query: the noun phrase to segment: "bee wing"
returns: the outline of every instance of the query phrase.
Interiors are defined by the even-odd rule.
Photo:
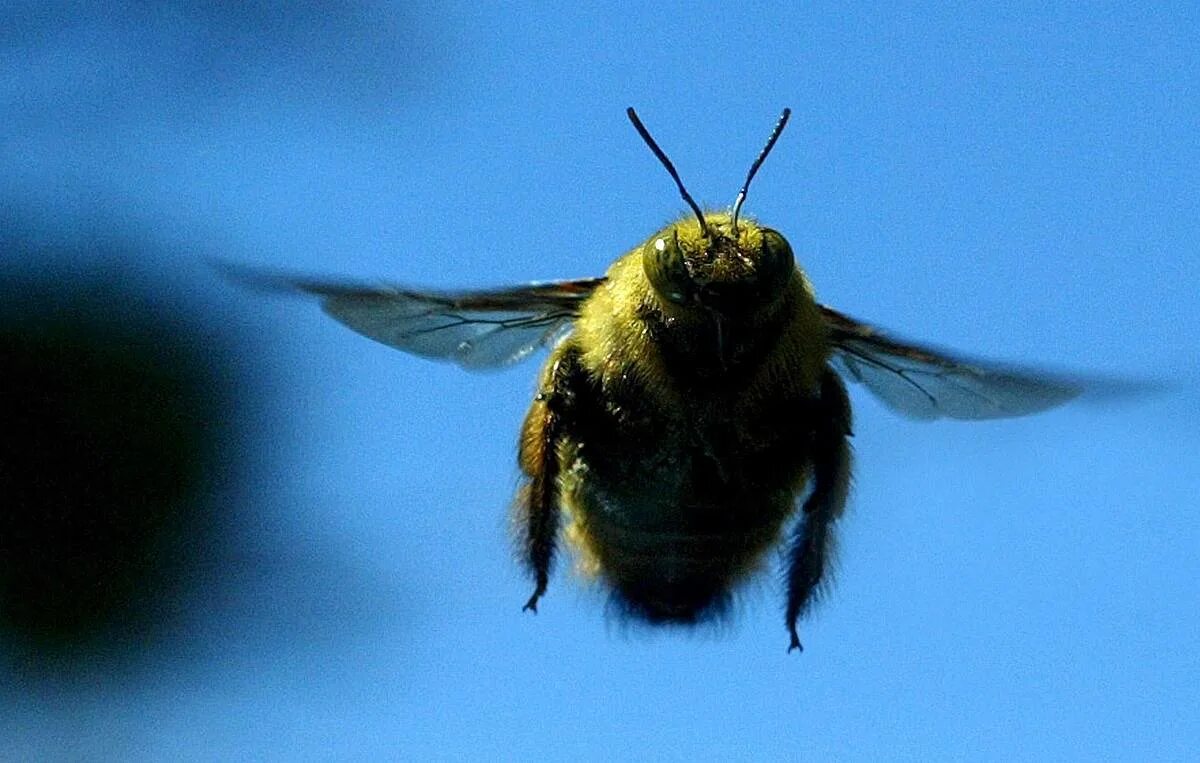
[[[297,292],[318,297],[325,313],[360,334],[391,347],[423,357],[450,361],[472,371],[499,368],[518,362],[538,348],[559,338],[578,315],[583,303],[605,279],[599,278],[533,284],[497,290],[453,292],[423,291],[396,286],[366,286],[300,277],[292,277],[227,266],[222,268],[244,283],[274,291]]]
[[[891,339],[870,326],[822,305],[833,351],[831,362],[844,376],[865,386],[889,407],[911,418],[927,420],[946,418],[972,420],[1013,417],[1034,413],[1065,403],[1081,393],[1084,387],[1079,381],[1040,372],[959,358],[930,348]]]

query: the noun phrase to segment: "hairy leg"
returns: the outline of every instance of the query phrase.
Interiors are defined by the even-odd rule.
[[[558,478],[560,470],[559,446],[570,427],[573,406],[574,390],[583,372],[576,349],[565,344],[548,362],[539,391],[527,416],[522,432],[519,450],[519,463],[528,480],[518,496],[518,530],[523,558],[535,580],[535,590],[522,609],[536,613],[538,601],[546,590],[555,555],[561,514]]]
[[[851,435],[851,415],[848,397],[841,380],[828,369],[822,383],[819,420],[813,434],[812,483],[811,493],[804,503],[801,520],[793,534],[788,551],[786,624],[790,635],[789,651],[802,648],[797,631],[797,620],[815,600],[833,544],[833,527],[843,510],[849,486],[851,455],[848,439]]]

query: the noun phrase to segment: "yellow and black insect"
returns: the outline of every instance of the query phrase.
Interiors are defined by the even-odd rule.
[[[519,439],[519,464],[525,478],[513,511],[521,553],[536,586],[524,609],[537,611],[562,538],[574,550],[579,570],[604,582],[625,614],[650,623],[692,624],[723,612],[737,584],[759,569],[768,550],[786,542],[786,622],[792,650],[801,648],[796,626],[817,593],[833,544],[833,527],[844,507],[850,475],[851,410],[843,379],[863,384],[893,409],[913,418],[987,419],[1028,414],[1065,402],[1081,391],[1074,381],[956,358],[890,337],[818,302],[786,239],[777,231],[739,216],[749,185],[788,121],[786,109],[747,176],[730,212],[704,212],[687,192],[674,167],[630,108],[628,118],[674,180],[692,214],[669,225],[614,262],[604,277],[463,293],[363,287],[302,278],[268,277],[273,285],[318,296],[327,314],[370,339],[415,354],[482,370],[514,363],[543,345],[552,347]]]

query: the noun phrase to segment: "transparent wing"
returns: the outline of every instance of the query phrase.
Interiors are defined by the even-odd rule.
[[[605,279],[597,278],[534,284],[498,290],[458,292],[419,291],[396,286],[364,286],[300,277],[292,277],[224,265],[222,269],[241,282],[275,291],[297,292],[318,297],[324,312],[360,334],[394,348],[428,358],[450,361],[470,370],[498,368],[520,361],[538,348],[557,340],[569,327],[586,299]]]
[[[945,418],[973,420],[1021,416],[1044,410],[1069,401],[1083,392],[1083,385],[1077,380],[1029,370],[958,358],[937,350],[891,339],[871,327],[830,308],[822,306],[833,350],[831,364],[849,380],[861,383],[891,408],[909,417],[926,420]]]

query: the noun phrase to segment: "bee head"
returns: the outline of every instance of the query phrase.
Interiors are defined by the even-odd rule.
[[[785,290],[795,268],[794,256],[786,239],[775,230],[743,220],[735,231],[732,215],[711,213],[705,217],[706,224],[703,229],[697,220],[685,219],[659,232],[644,245],[642,253],[643,271],[661,299],[679,305],[696,305],[727,314],[748,312],[774,301]]]
[[[760,307],[782,294],[796,267],[789,243],[776,231],[745,220],[739,227],[739,215],[751,182],[780,135],[790,116],[790,109],[784,109],[766,144],[752,165],[729,213],[704,213],[686,189],[675,168],[641,122],[633,108],[626,113],[639,134],[674,180],[681,196],[695,214],[695,219],[684,219],[655,235],[645,244],[642,254],[643,270],[660,298],[678,305],[694,304],[725,314],[745,313]]]

